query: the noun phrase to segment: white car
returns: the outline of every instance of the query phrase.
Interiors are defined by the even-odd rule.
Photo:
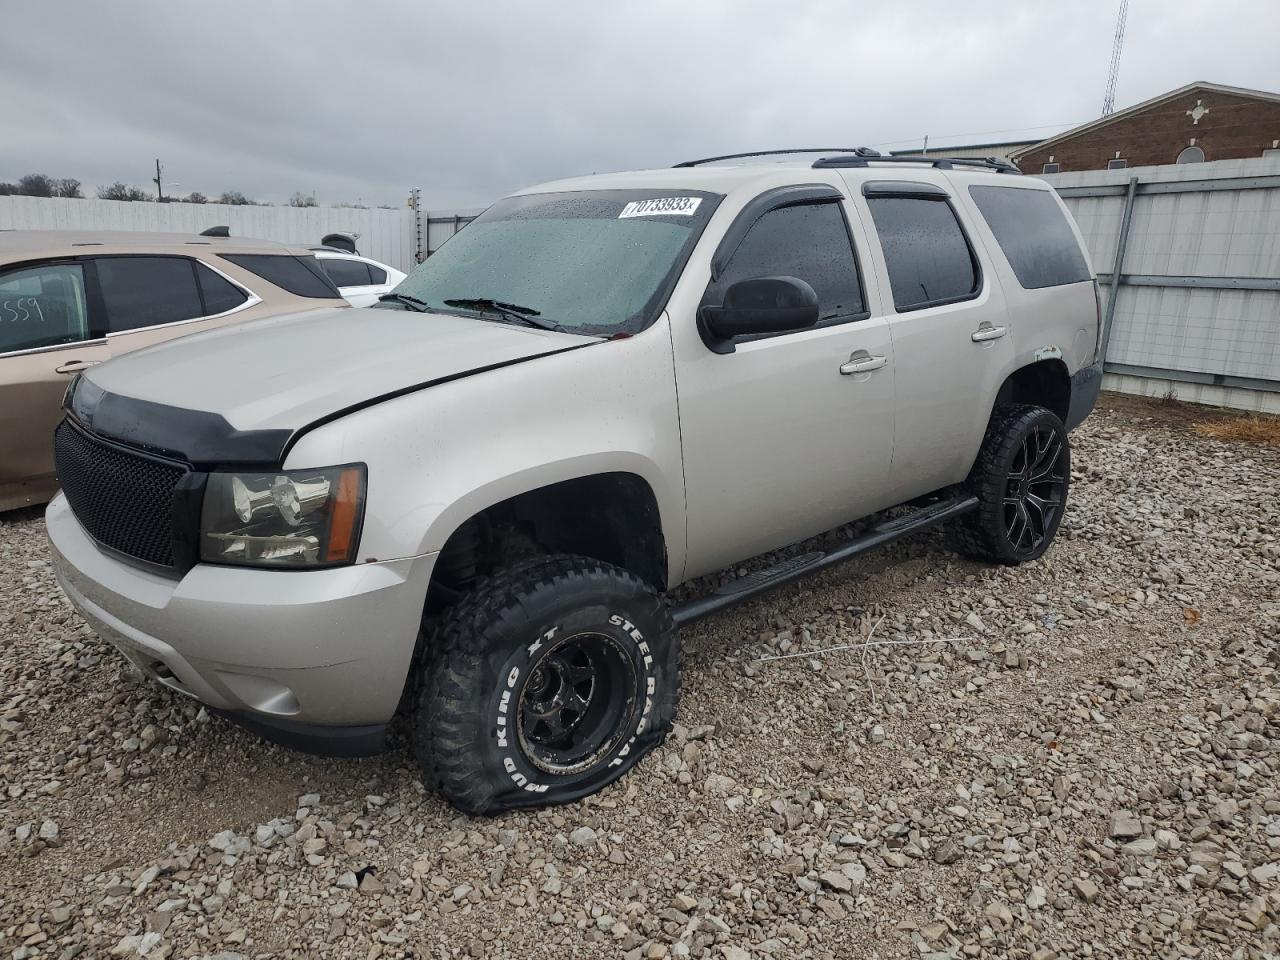
[[[330,247],[312,247],[312,251],[325,272],[337,287],[342,295],[354,307],[366,307],[377,303],[380,296],[389,292],[405,278],[406,274],[378,261]]]

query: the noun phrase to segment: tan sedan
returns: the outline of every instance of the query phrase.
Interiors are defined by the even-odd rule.
[[[267,242],[220,237],[126,232],[0,231],[0,511],[48,501],[56,490],[51,440],[66,386],[77,371],[153,343],[216,326],[271,315],[347,304],[309,250]]]

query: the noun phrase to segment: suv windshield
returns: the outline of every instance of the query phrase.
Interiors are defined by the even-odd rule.
[[[612,190],[526,195],[500,200],[457,234],[395,288],[396,296],[412,299],[433,310],[470,313],[501,321],[505,313],[482,307],[481,301],[515,306],[567,332],[599,336],[637,332],[649,324],[665,304],[672,285],[721,196],[700,191]],[[391,298],[383,307],[411,308]],[[476,306],[450,305],[448,301],[472,301]]]

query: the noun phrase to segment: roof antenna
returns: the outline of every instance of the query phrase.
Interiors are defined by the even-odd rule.
[[[222,225],[207,228],[198,235],[207,237],[228,238],[230,235],[229,230],[229,226]]]

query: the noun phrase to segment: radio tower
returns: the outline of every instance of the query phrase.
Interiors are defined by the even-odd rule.
[[[1120,61],[1123,44],[1128,5],[1129,0],[1121,0],[1117,17],[1105,97],[1101,116],[1107,116],[1113,113]]]

